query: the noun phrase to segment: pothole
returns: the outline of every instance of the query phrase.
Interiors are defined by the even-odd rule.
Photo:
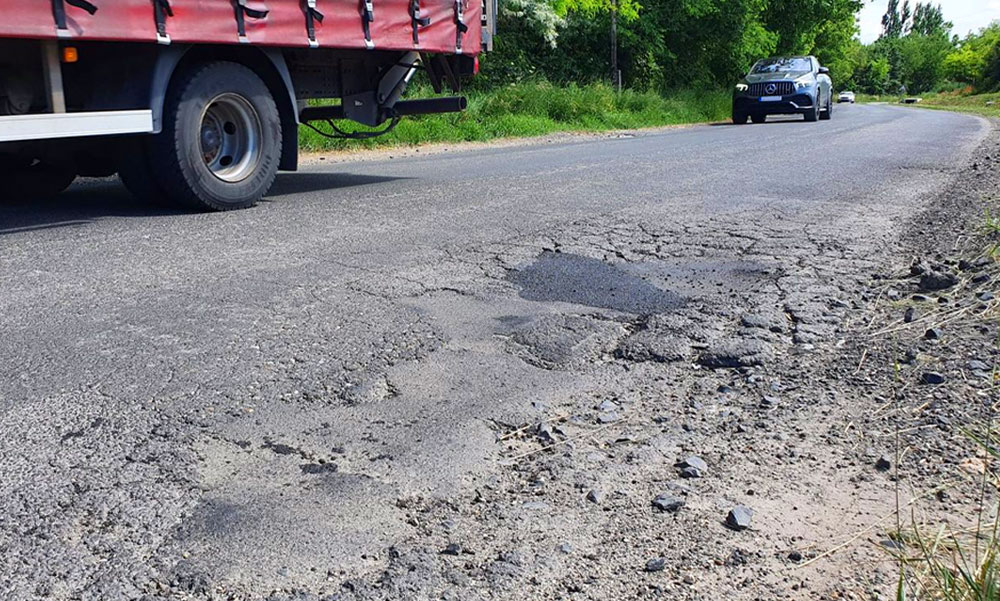
[[[661,289],[638,277],[614,265],[595,259],[576,254],[545,251],[531,264],[520,270],[508,272],[507,279],[521,288],[520,296],[528,300],[547,302],[563,302],[614,310],[640,315],[647,315],[672,311],[683,305],[684,299],[676,293]]]

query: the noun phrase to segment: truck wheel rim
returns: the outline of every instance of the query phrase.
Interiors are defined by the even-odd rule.
[[[247,99],[235,94],[227,93],[216,97],[208,104],[202,116],[200,135],[200,149],[205,164],[214,176],[225,182],[232,183],[242,181],[254,173],[260,161],[261,151],[262,129],[260,119],[257,112]]]

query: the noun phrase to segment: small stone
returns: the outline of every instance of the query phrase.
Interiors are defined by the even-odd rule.
[[[905,353],[903,358],[904,362],[908,364],[912,364],[916,362],[918,358],[918,352],[916,349],[910,348]]]
[[[610,412],[602,413],[598,415],[597,419],[598,423],[603,424],[607,424],[615,422],[619,420],[620,418],[617,412],[612,411]]]
[[[660,511],[672,512],[676,512],[685,505],[685,501],[681,498],[665,493],[657,496],[652,502],[653,506]]]
[[[589,501],[593,503],[598,504],[602,503],[605,497],[604,493],[601,491],[596,489],[592,489],[587,493],[586,498]]]
[[[699,469],[692,467],[685,467],[681,470],[680,474],[682,478],[701,478],[703,474]]]
[[[985,291],[978,294],[977,298],[982,301],[989,301],[994,299],[996,297],[992,291]]]
[[[901,551],[904,549],[903,545],[899,542],[889,539],[887,539],[880,542],[883,547],[890,550]]]
[[[677,466],[681,468],[693,468],[697,470],[702,474],[707,472],[708,468],[707,462],[699,456],[692,455],[678,462]]]
[[[540,423],[536,430],[537,437],[545,442],[553,442],[556,440],[553,429],[550,424],[546,423]]]
[[[752,509],[743,505],[738,505],[729,511],[726,520],[726,526],[734,530],[739,531],[749,529],[753,513]]]
[[[953,274],[945,272],[931,271],[923,274],[920,280],[919,286],[922,290],[931,291],[943,290],[952,287],[958,283],[958,278]]]
[[[775,396],[764,396],[760,403],[760,407],[764,409],[771,409],[775,407],[780,403],[780,399]]]
[[[969,261],[965,259],[960,259],[958,263],[958,269],[962,271],[966,271],[973,268],[973,264]]]
[[[558,551],[564,554],[569,554],[573,552],[573,548],[571,544],[567,543],[561,543],[557,548]]]
[[[989,365],[982,361],[977,359],[972,359],[967,364],[969,369],[975,371],[989,371],[990,369]]]
[[[446,555],[459,556],[462,552],[462,546],[457,543],[449,543],[444,549],[440,551],[440,554]]]
[[[978,284],[984,283],[990,281],[990,275],[986,274],[978,274],[972,278],[972,282]]]
[[[931,299],[927,296],[922,294],[915,294],[911,297],[914,301],[919,302],[926,302],[930,300]]]
[[[927,265],[921,262],[916,262],[911,265],[910,270],[910,274],[913,276],[919,276],[924,274],[930,270]]]
[[[694,577],[690,574],[687,574],[683,577],[682,582],[688,585],[693,585],[696,581]]]
[[[924,372],[921,376],[921,382],[925,384],[929,384],[933,385],[940,384],[944,383],[946,379],[944,375],[940,373],[936,372]]]
[[[905,310],[904,316],[904,322],[907,323],[914,321],[916,314],[915,308],[910,307]]]
[[[892,465],[892,459],[887,455],[883,455],[875,462],[875,468],[879,471],[885,472],[891,469]]]
[[[299,467],[304,474],[311,474],[313,475],[338,472],[338,465],[334,463],[311,463],[309,464],[303,464]]]
[[[936,328],[930,328],[924,332],[924,338],[930,340],[937,340],[942,337],[942,333],[940,329]]]
[[[606,399],[601,402],[596,408],[599,412],[607,413],[615,411],[618,409],[618,405],[612,401]]]
[[[648,560],[645,565],[645,570],[648,572],[655,572],[664,571],[666,564],[666,558],[659,557]]]
[[[797,550],[792,550],[787,556],[790,561],[797,563],[802,561],[803,557],[802,553]]]

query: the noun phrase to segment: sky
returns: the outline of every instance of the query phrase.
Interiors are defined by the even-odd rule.
[[[954,24],[953,33],[963,37],[971,31],[975,31],[987,25],[993,20],[1000,20],[1000,0],[931,0],[936,4],[941,4],[945,18]],[[860,15],[861,42],[869,43],[875,40],[881,32],[881,17],[886,12],[887,0],[868,0]],[[911,5],[915,3],[911,0]]]

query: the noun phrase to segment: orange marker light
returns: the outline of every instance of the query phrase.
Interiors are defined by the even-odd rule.
[[[79,58],[78,51],[76,47],[63,47],[62,60],[65,63],[74,63],[78,62]]]

